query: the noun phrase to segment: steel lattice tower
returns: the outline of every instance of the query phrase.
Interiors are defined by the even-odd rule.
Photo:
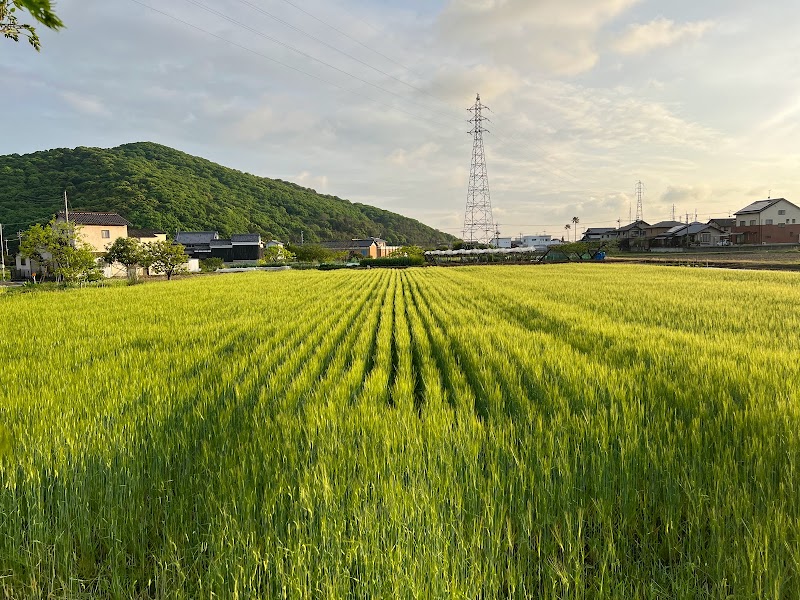
[[[494,228],[483,139],[483,134],[489,131],[483,127],[483,122],[489,120],[482,115],[482,109],[489,108],[482,104],[478,93],[474,106],[468,109],[472,113],[472,117],[469,121],[474,126],[469,133],[473,136],[473,148],[469,182],[463,232],[463,240],[467,243],[475,243],[490,244]]]
[[[636,185],[637,202],[636,219],[635,223],[643,220],[643,192],[644,186],[640,179]]]

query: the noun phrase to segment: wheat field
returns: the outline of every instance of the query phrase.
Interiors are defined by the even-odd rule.
[[[455,598],[799,598],[800,581],[800,274],[587,264],[516,267],[263,273],[195,278],[137,286],[0,296],[3,319],[0,368],[0,598]]]

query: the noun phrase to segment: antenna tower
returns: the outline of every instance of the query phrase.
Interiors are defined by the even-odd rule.
[[[641,180],[639,180],[636,185],[637,204],[636,215],[636,222],[643,220],[643,194],[644,186]]]
[[[473,136],[473,148],[469,182],[463,232],[463,240],[467,243],[478,243],[487,244],[491,241],[493,229],[493,220],[483,139],[483,134],[489,131],[483,127],[483,122],[489,120],[482,116],[482,110],[488,108],[482,104],[478,93],[474,106],[466,109],[472,113],[472,117],[469,121],[473,126],[469,133]]]

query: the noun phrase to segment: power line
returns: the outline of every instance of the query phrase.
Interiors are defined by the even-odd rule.
[[[395,92],[327,62],[259,30],[258,30],[196,0],[187,0],[185,1],[230,22],[246,30],[298,54],[308,59],[372,87],[390,95],[397,95]],[[426,110],[431,110],[431,108],[408,99],[408,102]],[[441,125],[445,124],[437,121]]]
[[[374,48],[362,42],[356,38],[336,27],[299,6],[290,0],[282,0],[286,3],[318,22],[346,38],[381,57],[418,78],[422,77],[412,69]],[[438,96],[415,86],[410,86],[418,91],[436,100],[445,106],[450,107],[450,103]],[[376,32],[381,33],[375,26],[354,15],[339,5],[341,10],[356,19],[367,25]]]
[[[394,104],[387,103],[365,94],[359,90],[349,89],[336,83],[303,70],[278,60],[206,30],[184,20],[137,0],[131,1],[229,44],[259,56],[270,61],[348,92],[359,94],[371,101],[386,106],[403,113],[416,119],[423,118],[440,125],[447,126],[437,119],[428,116],[421,117],[401,108]],[[206,11],[230,22],[248,31],[299,54],[304,57],[388,94],[395,95],[394,92],[329,63],[237,20],[196,0],[185,0]],[[276,19],[297,31],[303,31],[293,26],[244,0],[238,0]],[[572,183],[552,169],[539,163],[540,168],[565,182]],[[450,115],[414,101],[408,101],[420,108],[450,117]],[[580,181],[577,177],[558,167],[553,167],[566,174],[576,181]],[[522,142],[535,146],[547,156],[547,151],[533,142]],[[377,68],[367,65],[392,78],[402,81]],[[332,46],[309,34],[305,34],[330,47]],[[363,64],[368,64],[346,53],[341,52]],[[298,9],[318,20],[305,10]],[[512,142],[501,137],[497,136],[503,141]],[[424,90],[419,90],[428,95]],[[411,85],[415,89],[421,89]]]
[[[323,45],[356,62],[414,90],[438,100],[436,97],[431,95],[427,91],[393,75],[353,55],[298,27],[290,23],[252,3],[247,0],[236,0],[239,2],[291,29]],[[455,117],[454,113],[447,113],[430,108],[438,113],[451,118]],[[308,12],[289,2],[293,6],[304,13],[318,20]]]
[[[257,51],[202,28],[169,13],[163,11],[138,0],[130,0],[130,1],[198,31],[230,45],[245,51],[281,66],[346,92],[357,94],[361,94],[363,98],[380,105],[387,107],[415,118],[431,121],[441,124],[439,121],[426,116],[422,117],[401,108],[394,104],[388,103],[363,93],[359,90],[348,88],[337,83],[314,74],[289,64]]]

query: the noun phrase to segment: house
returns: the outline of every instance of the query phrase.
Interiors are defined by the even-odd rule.
[[[151,243],[159,241],[167,241],[167,235],[164,231],[153,229],[134,229],[128,228],[128,237],[137,239],[140,243]]]
[[[666,232],[651,239],[650,244],[653,248],[663,247],[667,248],[672,247],[676,248],[693,246],[694,247],[709,247],[719,245],[720,241],[726,238],[725,232],[716,226],[705,223],[694,222],[690,224],[680,224],[670,229]]]
[[[264,248],[276,247],[283,248],[284,244],[281,242],[273,239],[273,240],[268,241],[263,243]]]
[[[719,219],[712,219],[708,221],[708,225],[713,225],[721,229],[724,233],[729,234],[732,232],[732,229],[736,222],[736,218],[723,218]]]
[[[233,245],[230,239],[221,239],[217,238],[209,241],[209,249],[210,253],[207,257],[221,259],[225,262],[234,262],[233,253]]]
[[[515,240],[512,240],[512,247],[535,248],[542,248],[554,245],[561,244],[561,240],[553,240],[551,235],[524,235]]]
[[[116,239],[128,237],[128,228],[132,225],[119,214],[111,212],[95,212],[77,211],[66,213],[62,211],[56,214],[56,223],[63,223],[68,222],[79,226],[78,235],[80,240],[88,244],[96,257],[103,255]],[[17,254],[15,261],[15,268],[18,275],[24,278],[31,278],[33,274],[41,271],[41,266],[34,260]]]
[[[800,243],[800,207],[783,198],[756,201],[752,203],[735,213],[735,223],[731,231],[731,238],[735,244],[764,244],[787,243]]]
[[[647,237],[647,230],[650,226],[647,222],[640,220],[619,228],[616,230],[617,234],[616,239],[635,239]]]
[[[233,261],[257,261],[263,258],[263,246],[260,234],[254,233],[248,233],[244,234],[235,234],[231,235],[231,241],[233,252]]]
[[[641,248],[646,245],[647,233],[647,229],[651,226],[643,220],[639,220],[624,226],[613,230],[601,236],[601,239],[618,240],[620,249],[627,250],[634,246]]]
[[[363,239],[355,239],[345,242],[331,242],[323,243],[323,247],[333,250],[345,251],[352,255],[359,255],[365,258],[382,258],[387,256],[391,251],[384,240],[377,238],[367,238]]]
[[[614,227],[601,227],[597,228],[587,228],[584,232],[583,236],[580,241],[584,242],[595,241],[599,241],[606,238],[603,237],[613,231],[614,231]]]
[[[512,238],[508,237],[507,238],[501,237],[497,237],[491,240],[491,245],[497,248],[512,248]]]
[[[666,220],[664,221],[658,222],[645,228],[645,233],[647,238],[655,237],[663,234],[675,227],[685,225],[681,222],[672,220]]]
[[[176,235],[175,240],[176,243],[184,246],[186,253],[192,258],[204,259],[211,257],[211,241],[220,239],[217,231],[182,232],[179,231]]]
[[[111,212],[69,212],[68,215],[63,211],[56,214],[56,223],[63,223],[67,221],[80,226],[79,233],[80,239],[91,246],[94,253],[98,255],[105,253],[107,249],[116,239],[128,237],[128,229],[132,224],[118,214]]]

